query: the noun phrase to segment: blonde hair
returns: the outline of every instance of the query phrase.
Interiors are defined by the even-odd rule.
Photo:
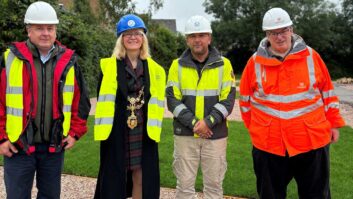
[[[120,34],[120,35],[117,40],[112,55],[112,57],[115,57],[120,60],[126,57],[126,49],[123,43],[123,34]],[[145,60],[150,57],[151,57],[149,47],[148,40],[146,35],[142,30],[141,32],[143,36],[143,40],[142,45],[140,49],[140,59]]]

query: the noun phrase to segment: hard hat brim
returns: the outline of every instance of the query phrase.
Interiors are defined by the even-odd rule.
[[[276,29],[288,27],[292,25],[293,25],[292,21],[288,22],[284,24],[282,24],[275,26],[267,26],[266,28],[266,26],[262,28],[264,32],[265,31],[270,30],[274,30]]]
[[[184,32],[185,35],[188,35],[198,33],[208,33],[212,34],[212,30],[206,31],[208,30],[204,31],[206,30],[201,30],[199,31],[192,31]]]
[[[59,20],[49,21],[40,21],[40,22],[36,20],[31,20],[25,19],[24,22],[26,24],[59,24]]]

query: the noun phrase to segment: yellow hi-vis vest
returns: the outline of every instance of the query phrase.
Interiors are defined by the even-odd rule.
[[[117,69],[117,63],[116,58],[112,57],[113,58],[107,58],[101,59],[101,68],[103,75],[99,95],[96,106],[94,133],[94,140],[106,140],[109,136],[112,130],[115,111],[115,100],[118,87],[117,76],[118,76]],[[147,58],[148,68],[150,79],[150,91],[151,97],[148,102],[147,121],[147,134],[153,141],[159,142],[162,128],[162,123],[164,111],[164,106],[165,88],[166,78],[164,69],[153,60],[151,58]]]
[[[64,83],[63,92],[63,113],[64,117],[63,126],[63,135],[66,137],[68,134],[70,129],[71,121],[71,112],[72,104],[74,96],[74,87],[75,75],[75,71],[73,66],[71,66],[66,76],[65,85]]]
[[[24,64],[23,60],[18,59],[8,48],[4,55],[6,70],[7,83],[6,84],[6,132],[10,141],[12,142],[16,142],[24,129],[23,122],[23,118],[25,118],[23,112],[24,108],[23,104],[23,68]],[[63,130],[64,128],[63,135],[67,136],[70,128],[71,116],[71,108],[73,99],[74,89],[74,79],[75,75],[73,66],[69,70],[65,81],[63,93],[63,111],[64,115]]]

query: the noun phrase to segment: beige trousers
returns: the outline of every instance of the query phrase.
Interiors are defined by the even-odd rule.
[[[174,158],[173,167],[174,173],[177,178],[176,195],[176,199],[195,199],[195,190],[194,186],[199,166],[200,164],[203,177],[203,191],[205,199],[219,199],[223,198],[223,189],[222,185],[226,170],[227,170],[226,154],[227,142],[227,138],[213,140],[198,138],[191,136],[174,136]]]

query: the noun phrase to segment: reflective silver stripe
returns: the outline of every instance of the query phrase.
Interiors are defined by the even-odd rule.
[[[257,92],[254,92],[254,97],[256,97],[258,99],[265,100],[273,102],[286,103],[290,103],[302,100],[309,99],[313,99],[315,96],[320,94],[321,93],[317,90],[319,89],[316,89],[312,91],[314,92],[308,92],[306,91],[304,92],[291,95],[283,96],[285,95],[276,95],[270,94],[263,96],[259,96],[261,95]]]
[[[332,108],[339,109],[339,103],[337,102],[331,102],[333,103],[329,103],[326,107],[325,105],[325,111],[328,111],[329,108]]]
[[[6,92],[9,94],[22,94],[23,92],[22,87],[14,87],[10,86],[9,79],[10,81],[9,75],[12,63],[14,61],[15,57],[15,55],[10,51],[8,54],[5,65],[6,67],[6,73],[7,81]]]
[[[176,117],[178,117],[181,111],[185,109],[187,109],[187,107],[183,104],[179,104],[179,105],[175,107],[173,111],[173,115]]]
[[[195,96],[196,96],[196,90],[182,89],[182,91],[181,89],[182,95],[186,96],[184,95]]]
[[[71,105],[64,105],[63,108],[63,112],[71,112]]]
[[[7,86],[6,91],[6,93],[11,94],[22,94],[23,92],[23,88],[21,87],[11,87]]]
[[[217,90],[202,90],[186,89],[182,89],[181,91],[184,96],[186,95],[193,96],[217,96],[221,93],[220,92],[217,88]]]
[[[12,63],[15,57],[15,55],[10,51],[8,54],[6,61],[6,75],[8,79],[9,75],[9,74]]]
[[[65,85],[63,89],[63,92],[74,92],[74,86],[69,85]]]
[[[229,113],[224,105],[223,105],[219,103],[218,103],[214,105],[215,108],[221,112],[224,118],[226,118],[229,114]]]
[[[162,126],[162,122],[158,120],[154,119],[148,119],[147,125],[150,126],[155,126],[161,128]]]
[[[259,63],[255,63],[255,68],[256,80],[258,87],[258,91],[261,96],[264,96],[265,95],[263,89],[262,81],[261,76],[261,65]]]
[[[243,95],[240,95],[240,100],[246,102],[250,101],[250,96],[246,95],[247,96]]]
[[[249,107],[245,107],[241,106],[240,109],[242,113],[245,113],[251,110],[251,108]]]
[[[6,110],[7,114],[8,114],[21,117],[23,116],[23,109],[14,108],[10,107],[6,107]]]
[[[103,124],[109,125],[113,124],[113,118],[109,117],[110,118],[95,118],[95,125],[105,125]]]
[[[322,96],[324,99],[327,98],[335,96],[335,94],[334,90],[330,90],[328,91],[322,92]]]
[[[151,97],[149,103],[150,104],[157,104],[159,107],[164,108],[164,101],[159,100],[155,97]]]
[[[316,81],[315,75],[314,60],[313,62],[312,52],[312,48],[308,47],[309,52],[310,54],[307,58],[307,63],[309,75],[310,83],[309,92],[313,91],[313,86]]]
[[[223,80],[222,82],[223,78],[224,66],[225,65],[220,66],[218,71],[219,73],[219,77],[218,78],[219,82],[219,86],[218,87],[220,91],[223,87],[224,88],[222,84]]]
[[[180,89],[180,83],[178,82],[172,81],[168,81],[167,83],[167,87],[175,86],[176,87]]]
[[[178,78],[179,84],[180,84],[178,88],[181,89],[181,85],[182,75],[182,66],[179,64],[178,67]],[[179,59],[178,62],[179,63]]]
[[[115,95],[107,94],[105,95],[99,95],[98,100],[98,102],[105,102],[109,101],[111,102],[115,102],[116,95],[115,97]]]
[[[290,95],[276,95],[272,94],[268,95],[265,95],[263,88],[261,76],[261,65],[257,63],[255,63],[255,68],[256,80],[258,87],[258,91],[255,91],[254,96],[259,99],[264,100],[275,102],[289,103],[307,99],[311,99],[313,98],[320,93],[318,89],[314,89],[313,86],[316,81],[314,64],[312,54],[312,48],[308,47],[310,54],[307,58],[307,66],[309,75],[310,83],[308,91],[306,91],[301,93]],[[255,61],[255,56],[254,59]]]
[[[232,81],[227,81],[222,83],[222,88],[225,88],[231,86],[231,87],[235,87],[235,83]]]
[[[268,114],[281,119],[292,119],[301,116],[305,114],[313,111],[323,106],[323,103],[321,98],[318,99],[317,102],[306,107],[290,111],[281,111],[266,107],[258,103],[254,100],[251,98],[252,105],[258,109]]]

